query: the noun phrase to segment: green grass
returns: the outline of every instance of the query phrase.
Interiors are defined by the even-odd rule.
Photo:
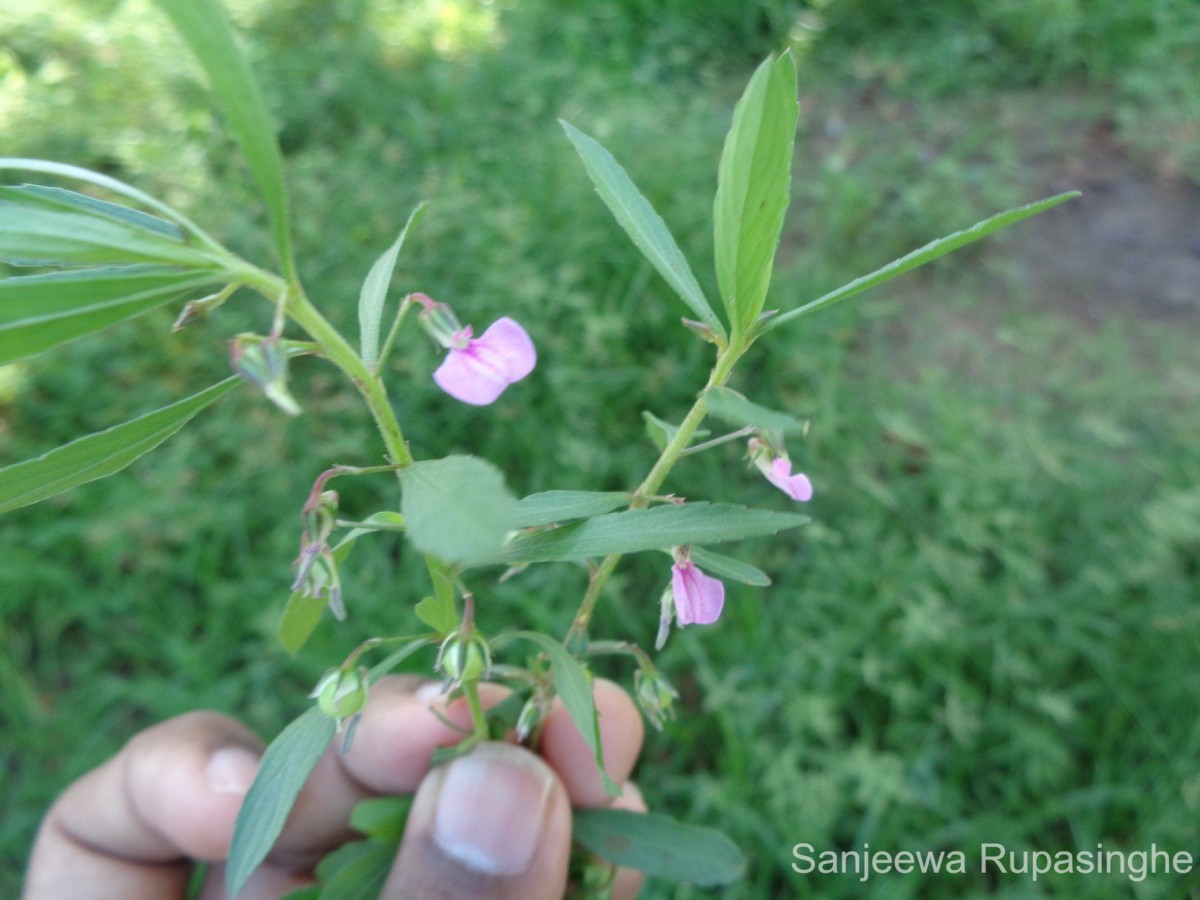
[[[721,625],[675,634],[662,659],[683,694],[679,719],[649,740],[639,780],[655,808],[730,832],[752,860],[746,883],[721,896],[1079,896],[1079,880],[895,879],[803,879],[790,870],[792,846],[948,849],[999,840],[1016,849],[1191,847],[1200,795],[1200,738],[1192,699],[1200,625],[1193,589],[1200,566],[1200,461],[1194,445],[1196,323],[1120,318],[1086,328],[1044,297],[1027,296],[1001,242],[769,336],[734,386],[813,421],[810,439],[789,449],[817,487],[811,528],[735,551],[773,575],[770,589],[733,589]],[[781,41],[796,5],[763,1],[738,29],[700,4],[670,3],[656,16],[646,3],[498,4],[498,31],[479,17],[449,36],[429,21],[387,19],[431,4],[243,0],[235,5],[282,129],[305,281],[334,322],[352,329],[359,281],[421,198],[433,204],[400,264],[399,283],[448,301],[479,326],[506,312],[527,323],[540,349],[539,371],[485,411],[450,407],[427,379],[435,356],[416,332],[405,334],[391,373],[398,410],[420,457],[476,451],[498,463],[518,493],[550,488],[627,489],[652,461],[640,411],[679,419],[708,358],[677,324],[682,309],[611,222],[554,120],[563,116],[603,140],[661,212],[711,292],[709,213],[717,159],[734,98],[760,56]],[[323,628],[297,661],[273,643],[309,484],[329,462],[373,463],[379,448],[352,396],[317,364],[296,365],[306,415],[290,422],[241,392],[123,474],[0,520],[0,894],[13,895],[36,822],[55,793],[149,722],[202,705],[235,713],[266,735],[297,713],[322,669],[367,634],[410,629],[421,568],[388,536],[360,544],[348,585],[350,624]],[[1038,190],[1021,161],[1021,131],[1081,114],[1063,100],[1066,84],[1158,121],[1177,121],[1176,47],[1184,6],[1156,4],[1160,25],[1129,30],[1122,66],[1067,13],[1051,35],[1017,29],[1018,5],[992,4],[991,18],[906,46],[895,22],[852,19],[852,3],[827,7],[828,28],[805,61],[795,195],[772,301],[788,307]],[[108,169],[172,199],[252,258],[266,252],[248,180],[160,26],[134,4],[116,4],[113,26],[96,38],[85,4],[25,15],[0,91],[6,154],[48,155]],[[0,462],[14,461],[165,402],[226,373],[227,336],[266,325],[270,311],[248,299],[189,332],[167,337],[167,312],[0,373]],[[482,625],[566,629],[584,573],[544,566],[500,587],[479,584]],[[691,497],[786,506],[731,446],[685,460],[666,487]],[[652,642],[664,568],[639,558],[614,577],[595,633]],[[1174,896],[1193,885],[1114,878],[1084,884],[1093,897]],[[385,481],[340,482],[345,511],[364,515],[398,500]],[[1048,43],[1044,55],[976,53],[978,45],[1023,47],[1014,35]],[[958,49],[974,60],[955,86],[943,76]],[[697,897],[701,892],[654,884],[650,897]]]

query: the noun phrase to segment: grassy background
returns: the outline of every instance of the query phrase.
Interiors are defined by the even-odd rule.
[[[681,717],[649,742],[639,780],[655,808],[729,831],[752,860],[745,882],[722,896],[1079,896],[1184,896],[1196,880],[908,878],[806,880],[790,870],[791,847],[971,850],[986,840],[1021,849],[1195,847],[1200,798],[1200,731],[1196,714],[1200,513],[1195,310],[1164,320],[1133,308],[1087,324],[1034,289],[1007,239],[767,338],[734,385],[813,421],[811,439],[790,449],[817,487],[810,529],[736,551],[775,577],[767,591],[733,588],[720,625],[675,634],[661,661],[683,693]],[[433,201],[396,282],[449,301],[476,324],[508,312],[530,326],[541,353],[537,375],[483,411],[450,406],[426,378],[436,359],[420,336],[406,334],[390,375],[399,412],[420,457],[470,450],[497,461],[519,494],[553,487],[615,489],[637,483],[652,458],[640,411],[677,419],[705,375],[705,352],[676,325],[682,309],[610,221],[554,121],[563,116],[607,143],[663,215],[711,290],[709,217],[717,157],[735,97],[761,55],[791,43],[800,52],[802,108],[794,199],[772,303],[788,308],[990,211],[1052,192],[1046,165],[1029,163],[1030,134],[1053,155],[1069,151],[1046,137],[1104,121],[1134,165],[1167,177],[1196,176],[1200,19],[1189,0],[955,0],[720,3],[716,0],[238,0],[229,4],[265,85],[287,155],[304,279],[334,321],[352,329],[359,280],[419,199]],[[308,484],[330,462],[371,462],[379,449],[353,398],[319,365],[297,366],[307,415],[291,423],[240,392],[125,473],[0,520],[0,895],[14,895],[35,823],[55,793],[151,721],[202,705],[237,713],[266,735],[296,714],[318,673],[365,634],[409,630],[421,572],[390,538],[361,544],[348,587],[351,624],[322,630],[298,660],[273,644]],[[105,169],[173,201],[252,258],[263,256],[263,220],[244,169],[208,108],[184,53],[146,0],[63,0],[52,8],[0,0],[0,124],[4,154],[44,156]],[[165,312],[0,372],[0,463],[13,462],[175,398],[227,371],[225,340],[239,329],[266,328],[267,311],[249,300],[178,336]],[[477,585],[485,629],[517,621],[561,633],[583,586],[583,574],[546,566],[495,589]],[[595,633],[652,642],[664,573],[655,560],[631,560],[614,580]],[[730,447],[684,461],[668,487],[691,497],[786,506]],[[364,515],[397,499],[382,481],[339,484],[347,513]],[[705,892],[656,883],[648,896],[691,897]]]

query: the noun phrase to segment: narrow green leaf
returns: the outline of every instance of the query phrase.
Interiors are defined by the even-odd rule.
[[[647,411],[643,411],[642,416],[646,426],[647,433],[655,447],[662,452],[678,431],[678,426],[664,420]],[[692,443],[707,437],[711,432],[706,429],[699,429],[693,434]]]
[[[80,485],[115,473],[177,432],[195,415],[237,385],[237,378],[230,378],[181,401],[118,426],[76,440],[39,457],[0,469],[0,514],[50,497]]]
[[[69,212],[38,206],[27,206],[0,199],[0,260],[15,266],[46,265],[90,265],[112,263],[158,262],[203,269],[218,268],[213,258],[189,245],[157,233],[130,226],[108,217]]]
[[[789,414],[772,410],[751,401],[739,393],[728,388],[721,387],[709,389],[705,393],[705,400],[709,414],[736,426],[753,426],[782,436],[787,435],[805,434],[807,427],[805,422]]]
[[[458,619],[452,598],[448,604],[443,596],[434,595],[426,597],[419,601],[414,608],[414,613],[420,621],[431,628],[440,636],[447,636],[458,627]]]
[[[490,555],[500,548],[514,524],[515,499],[505,487],[503,476],[494,466],[479,458],[467,456],[451,456],[442,459],[418,462],[403,470],[401,477],[403,493],[401,510],[412,542],[417,549],[450,563],[466,563]]]
[[[746,330],[756,321],[763,308],[769,286],[774,258],[790,196],[791,163],[798,115],[795,68],[790,53],[777,58],[769,58],[760,65],[735,108],[732,125],[726,139],[718,171],[718,187],[714,203],[714,248],[718,283],[725,308],[735,330]]]
[[[305,596],[302,592],[297,591],[291,593],[281,618],[278,631],[279,640],[284,648],[289,654],[294,655],[307,643],[328,605],[328,600],[320,597],[314,598]]]
[[[382,316],[387,291],[398,255],[406,240],[409,231],[420,219],[426,207],[423,202],[414,209],[396,240],[373,264],[362,286],[359,303],[359,315],[361,342],[361,358],[368,368],[374,369],[378,362]]]
[[[378,840],[396,840],[402,836],[412,803],[412,796],[371,797],[356,804],[351,814],[351,827],[361,833]]]
[[[415,638],[371,668],[368,674],[368,683],[373,684],[380,678],[389,673],[409,657],[421,649],[434,643],[432,637],[424,636]]]
[[[590,676],[581,664],[565,650],[562,644],[543,634],[526,631],[519,631],[504,636],[520,639],[536,644],[549,657],[555,691],[561,699],[577,729],[594,755],[606,792],[617,797],[621,792],[605,771],[599,733],[599,725]]]
[[[636,187],[622,167],[602,145],[565,121],[559,121],[582,160],[598,194],[636,246],[698,318],[724,339],[726,333],[725,328],[707,300],[686,260],[663,220]]]
[[[713,552],[705,548],[693,546],[691,550],[691,559],[710,575],[736,581],[756,587],[766,587],[772,583],[768,575],[757,568],[734,558]]]
[[[546,531],[520,536],[486,561],[507,563],[573,560],[658,549],[690,544],[702,545],[767,535],[806,524],[811,520],[805,515],[749,508],[737,505],[698,502],[616,512]]]
[[[297,797],[317,762],[331,742],[336,732],[335,721],[314,706],[290,724],[271,742],[263,756],[258,773],[245,798],[234,827],[226,875],[226,890],[235,899],[249,877],[266,857],[279,835]]]
[[[213,249],[220,249],[219,245],[193,222],[189,218],[144,192],[115,178],[73,165],[51,161],[27,158],[0,157],[0,170],[13,170],[49,174],[92,184],[132,200],[157,212],[168,219],[179,224],[185,231],[199,238],[202,243]]]
[[[740,850],[727,836],[713,829],[680,822],[663,815],[611,809],[576,809],[573,813],[573,838],[589,850],[618,866],[638,869],[652,877],[685,882],[702,887],[716,887],[730,884],[743,876],[745,860]]]
[[[319,886],[310,886],[289,893],[282,898],[282,900],[322,900],[321,895],[321,890]]]
[[[316,868],[322,883],[321,900],[379,900],[390,871],[395,861],[399,843],[399,839],[358,841],[345,844],[328,855]]]
[[[230,130],[240,146],[263,195],[271,217],[277,252],[285,264],[290,266],[292,257],[288,220],[287,198],[282,158],[263,97],[248,65],[236,44],[232,28],[217,0],[157,0],[206,72],[215,101],[227,119]]]
[[[183,297],[201,288],[214,286],[222,280],[221,273],[199,273],[157,266],[119,266],[68,270],[0,280],[0,365],[42,352],[88,333],[97,331]]]
[[[176,241],[184,241],[184,234],[178,225],[129,207],[94,198],[84,194],[60,188],[26,184],[28,185],[0,187],[0,196],[19,204],[41,206],[45,208],[79,212],[91,215],[98,215],[131,227],[153,232]]]
[[[1006,227],[1043,212],[1068,200],[1080,196],[1080,191],[1069,191],[1023,206],[998,213],[966,229],[931,242],[865,276],[860,277],[800,307],[773,317],[764,323],[762,330],[766,332],[795,319],[824,308],[883,283]]]
[[[522,528],[556,523],[603,514],[627,505],[634,497],[629,492],[600,492],[555,490],[529,495],[518,501],[515,508],[515,526]]]

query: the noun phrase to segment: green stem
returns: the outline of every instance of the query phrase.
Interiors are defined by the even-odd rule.
[[[688,446],[707,413],[705,391],[725,385],[735,364],[748,347],[744,341],[738,341],[721,350],[705,387],[697,396],[690,410],[650,471],[634,493],[634,497],[629,505],[630,509],[645,508],[649,503],[649,498],[656,494],[670,472]],[[622,558],[622,554],[613,554],[606,557],[591,575],[587,590],[564,641],[566,647],[582,646],[594,609],[605,586]]]
[[[402,470],[414,462],[381,380],[367,368],[358,355],[343,337],[311,303],[297,282],[288,283],[274,275],[242,263],[239,269],[243,282],[272,300],[285,295],[286,313],[320,345],[322,353],[347,376],[366,402],[383,440],[389,461]]]
[[[473,738],[477,740],[487,740],[489,736],[489,731],[484,710],[478,694],[478,680],[467,680],[462,683],[462,688],[471,714]]]

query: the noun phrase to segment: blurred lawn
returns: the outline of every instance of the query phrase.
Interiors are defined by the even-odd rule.
[[[723,897],[1078,896],[1080,879],[895,878],[805,880],[790,870],[792,848],[969,849],[986,840],[1017,849],[1195,847],[1200,799],[1200,733],[1194,697],[1200,629],[1200,458],[1195,443],[1197,317],[1157,321],[1134,311],[1086,326],[1026,285],[1001,240],[765,340],[735,386],[814,422],[809,441],[790,450],[817,487],[811,528],[736,551],[774,576],[769,590],[731,589],[721,625],[675,634],[662,660],[684,695],[681,717],[649,742],[640,781],[653,807],[729,831],[752,859],[746,881]],[[396,282],[449,301],[476,324],[508,312],[529,325],[541,353],[538,374],[483,411],[449,406],[427,380],[435,357],[416,333],[405,335],[391,375],[397,407],[419,456],[474,451],[497,461],[520,494],[552,487],[614,489],[637,483],[652,458],[640,411],[676,420],[704,376],[705,352],[676,325],[682,310],[611,222],[554,121],[562,116],[605,141],[667,220],[708,289],[715,162],[735,97],[761,55],[792,42],[801,52],[802,117],[794,201],[773,303],[790,307],[986,213],[1052,192],[1025,156],[1024,136],[1105,115],[1135,158],[1196,176],[1199,15],[1190,0],[1129,4],[1117,0],[752,2],[615,0],[238,0],[230,3],[267,90],[287,154],[305,282],[336,323],[352,327],[360,279],[420,199],[433,201]],[[125,473],[0,520],[0,896],[14,896],[31,833],[51,796],[146,724],[201,705],[236,713],[267,735],[294,715],[323,667],[367,634],[408,629],[422,573],[389,537],[356,550],[348,627],[325,627],[296,661],[273,645],[307,487],[328,462],[372,463],[379,448],[352,397],[320,366],[297,365],[307,415],[292,422],[239,393]],[[185,55],[146,0],[63,0],[51,8],[0,0],[0,127],[5,155],[47,156],[111,171],[178,204],[253,259],[263,255],[262,218],[241,163],[209,112]],[[266,328],[266,310],[249,302],[181,335],[168,335],[169,311],[0,373],[0,463],[13,462],[177,397],[227,371],[225,340],[239,329]],[[584,574],[540,568],[485,593],[484,629],[519,621],[560,633],[568,624]],[[664,574],[656,561],[631,560],[614,580],[595,633],[652,642]],[[684,461],[667,487],[690,497],[785,506],[730,447]],[[1088,896],[1184,896],[1197,880],[1088,879]],[[378,482],[338,484],[352,516],[395,502]],[[692,897],[705,892],[655,884],[647,896]]]

